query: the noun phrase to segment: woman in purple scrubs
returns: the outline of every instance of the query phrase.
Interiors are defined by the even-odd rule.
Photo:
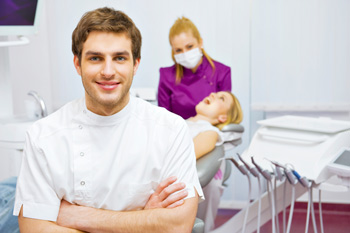
[[[212,92],[227,91],[231,92],[231,68],[210,58],[203,48],[203,41],[197,28],[189,19],[183,17],[176,20],[169,33],[169,39],[172,49],[172,57],[175,63],[173,66],[160,68],[160,79],[158,89],[158,105],[165,108],[174,113],[186,119],[195,115],[195,107],[198,103]]]

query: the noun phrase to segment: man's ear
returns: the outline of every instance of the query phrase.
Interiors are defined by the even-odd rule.
[[[73,62],[74,60],[74,65],[78,74],[81,76],[81,67],[79,59],[76,54],[75,56],[74,54]]]
[[[138,59],[135,59],[134,68],[133,67],[134,71],[134,74],[135,76],[138,69],[140,62],[140,58],[136,58]]]
[[[222,114],[218,116],[218,119],[220,123],[223,123],[227,121],[227,115],[226,114]]]

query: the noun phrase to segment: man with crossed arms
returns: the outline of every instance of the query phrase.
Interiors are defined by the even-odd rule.
[[[176,115],[148,103],[140,99],[130,96],[129,91],[134,76],[140,63],[141,35],[131,19],[122,12],[107,7],[88,12],[82,17],[72,35],[72,48],[74,56],[74,66],[81,77],[85,92],[84,98],[70,102],[54,113],[36,122],[27,133],[23,160],[17,186],[14,214],[19,216],[19,224],[21,232],[175,232],[191,232],[195,218],[199,198],[203,200],[203,195],[196,172],[194,149],[185,121]]]

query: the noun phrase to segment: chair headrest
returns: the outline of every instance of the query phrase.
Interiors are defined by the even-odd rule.
[[[244,132],[244,128],[243,126],[239,124],[235,124],[231,123],[232,124],[225,125],[221,131],[224,132],[233,132],[242,133]]]
[[[242,138],[241,140],[244,131],[244,127],[242,125],[236,124],[227,124],[229,125],[224,126],[222,130],[222,139],[224,142],[224,147],[225,151],[230,150],[230,149],[234,148],[242,143]]]

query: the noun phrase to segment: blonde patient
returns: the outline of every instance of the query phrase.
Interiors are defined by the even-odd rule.
[[[211,151],[217,146],[223,144],[224,135],[220,130],[226,125],[232,123],[237,124],[241,123],[243,116],[241,106],[237,98],[231,92],[220,91],[222,92],[212,93],[195,106],[196,115],[186,120],[189,127],[189,131],[193,139],[195,151],[196,159],[200,158]],[[205,197],[205,201],[201,202],[198,207],[197,216],[205,222],[205,232],[208,232],[214,229],[214,223],[223,189],[222,183],[223,181],[223,175],[225,171],[225,162],[222,160],[219,170],[211,181],[203,189]]]
[[[216,144],[222,141],[220,137],[221,129],[226,125],[232,123],[237,124],[241,123],[243,116],[240,104],[238,100],[232,93],[223,91],[222,92],[212,93],[195,106],[196,115],[188,119],[187,120],[194,143],[196,157],[197,159],[201,157],[209,152],[214,149]],[[209,127],[214,126],[216,127]]]

